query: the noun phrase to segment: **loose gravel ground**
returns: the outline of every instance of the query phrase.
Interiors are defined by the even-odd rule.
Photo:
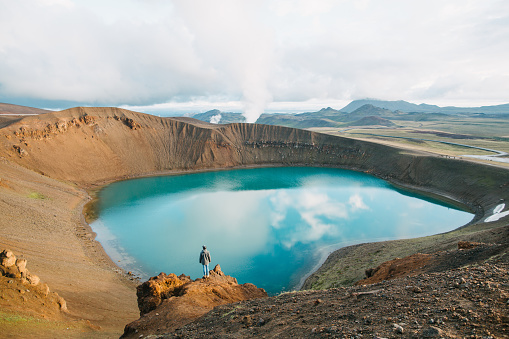
[[[242,302],[218,307],[200,319],[160,338],[302,338],[477,338],[509,338],[509,265],[504,263],[465,267],[438,273],[431,273],[391,280],[371,285],[331,289],[323,291],[306,291],[284,294],[274,297]]]

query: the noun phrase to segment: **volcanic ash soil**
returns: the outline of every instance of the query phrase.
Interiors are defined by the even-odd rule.
[[[441,338],[509,338],[509,264],[499,263],[460,268],[438,273],[428,273],[381,282],[375,284],[325,290],[287,293],[271,298],[265,298],[219,306],[198,320],[160,338],[295,338]]]

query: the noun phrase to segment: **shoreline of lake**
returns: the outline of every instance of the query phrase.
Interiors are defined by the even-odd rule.
[[[131,245],[116,243],[121,240],[109,233],[112,232],[118,236],[120,235],[119,230],[127,235],[125,232],[132,232],[134,225],[140,225],[148,220],[152,220],[150,216],[153,212],[148,212],[153,209],[158,210],[157,205],[161,203],[154,200],[149,199],[150,204],[155,204],[154,206],[150,206],[150,209],[146,212],[142,212],[145,208],[140,209],[139,204],[153,194],[158,197],[161,194],[171,194],[160,187],[167,185],[165,182],[171,182],[172,190],[177,189],[180,193],[180,188],[175,187],[182,187],[186,190],[191,189],[194,197],[197,193],[195,191],[197,188],[204,189],[202,185],[206,183],[215,189],[219,189],[222,193],[222,189],[216,187],[217,183],[216,181],[223,183],[228,182],[232,180],[237,183],[242,182],[242,188],[246,185],[250,187],[247,191],[254,189],[256,193],[258,182],[263,182],[263,177],[270,178],[275,186],[264,186],[267,184],[262,184],[262,190],[268,189],[268,192],[273,192],[272,187],[278,187],[277,180],[295,180],[299,181],[304,180],[304,182],[308,180],[316,181],[317,176],[321,178],[320,180],[326,180],[327,185],[321,184],[320,187],[328,186],[327,190],[331,189],[330,185],[334,181],[340,180],[338,181],[342,183],[341,185],[353,185],[351,189],[346,189],[346,187],[341,188],[341,195],[353,195],[354,191],[365,192],[360,194],[363,195],[368,194],[372,200],[368,203],[372,208],[373,203],[378,200],[371,196],[375,191],[383,190],[379,192],[394,192],[394,193],[398,199],[403,199],[402,202],[410,199],[420,201],[419,204],[425,204],[418,209],[419,213],[423,213],[419,209],[425,206],[436,206],[432,208],[442,211],[441,210],[439,205],[448,208],[448,209],[453,207],[448,204],[443,204],[435,199],[430,199],[419,194],[415,194],[401,191],[401,189],[395,189],[394,186],[385,181],[370,175],[349,170],[333,168],[315,167],[302,167],[292,166],[294,167],[262,168],[256,169],[252,168],[247,171],[237,169],[233,169],[229,171],[220,171],[193,173],[187,173],[191,176],[161,176],[146,178],[140,178],[130,181],[116,182],[113,186],[109,186],[101,191],[103,194],[102,199],[106,199],[108,201],[113,198],[116,202],[121,195],[124,202],[126,196],[132,194],[136,199],[136,206],[135,210],[131,211],[134,206],[124,211],[125,206],[120,214],[122,218],[128,218],[122,222],[122,228],[117,231],[112,230],[102,227],[99,229],[95,228],[99,226],[97,221],[95,227],[92,223],[93,228],[99,235],[97,238],[105,248],[106,252],[109,253],[113,260],[115,262],[126,271],[130,271],[136,273],[144,271],[146,273],[141,275],[144,280],[149,276],[156,275],[161,271],[168,273],[174,273],[178,275],[182,273],[189,275],[193,275],[194,267],[191,265],[185,266],[175,272],[175,269],[169,270],[161,268],[156,270],[157,272],[148,273],[146,266],[148,258],[144,257],[146,264],[142,265],[145,269],[137,269],[136,265],[133,261],[129,248],[133,249],[135,247],[138,252],[142,250],[131,241]],[[375,236],[374,234],[367,236],[362,236],[362,239],[354,235],[354,238],[346,238],[337,243],[320,244],[321,240],[315,244],[311,242],[313,250],[312,255],[315,259],[314,261],[306,261],[306,264],[301,272],[298,276],[293,276],[292,280],[293,282],[286,288],[299,288],[303,283],[305,277],[311,275],[326,259],[326,258],[332,251],[345,246],[358,244],[364,242],[370,242],[384,240],[393,240],[411,237],[422,234],[423,235],[430,235],[437,232],[432,230],[423,231],[419,231],[416,229],[412,231],[413,227],[409,226],[413,223],[411,217],[408,216],[404,218],[406,224],[410,222],[405,229],[402,234],[389,236]],[[147,225],[143,227],[144,232],[137,235],[135,239],[140,239],[147,236],[151,239],[154,239],[160,236],[166,237],[162,233],[155,235],[148,235],[149,230],[158,222],[154,220],[152,221],[148,221],[150,226]],[[251,278],[241,278],[244,277],[233,271],[225,271],[241,280],[238,281],[255,283],[257,285],[263,285],[261,282]],[[387,215],[380,219],[376,217],[371,222],[367,221],[370,224],[374,223],[376,224],[381,222],[385,224],[390,223]],[[358,232],[356,231],[351,231],[359,228],[350,224],[353,220],[348,222],[340,227],[347,227],[345,230],[348,234],[352,232]],[[212,214],[206,213],[209,224],[219,217],[213,217],[215,212]],[[155,255],[155,258],[166,257],[166,256],[173,257],[168,253],[156,252],[160,255],[152,254],[150,255]],[[460,226],[459,224],[455,227],[460,227],[472,221],[473,216],[469,214],[468,221],[462,222]],[[227,262],[215,261],[223,266],[223,270],[228,269]],[[197,209],[202,210],[199,205],[194,205],[185,208]],[[233,210],[237,210],[236,215],[245,207],[238,206]],[[342,202],[340,200],[336,202],[340,204],[339,208],[346,208],[343,204],[347,201]],[[388,213],[394,217],[400,213],[396,211]],[[159,188],[155,191],[150,189],[151,185],[155,185]],[[154,250],[158,251],[161,246],[155,245],[157,243],[154,243]],[[180,267],[182,266],[179,262],[169,266],[176,266]],[[339,196],[326,203],[328,204],[333,203]],[[224,216],[229,214],[225,211],[223,212],[217,212]],[[280,236],[276,236],[277,241],[285,241],[284,238],[279,239]],[[274,213],[264,209],[264,213],[271,214]],[[369,215],[375,213],[380,216],[382,215],[372,210]],[[224,221],[228,224],[228,220],[224,220],[220,223],[223,228]],[[387,228],[389,232],[396,232],[396,228],[391,231],[391,228]],[[451,229],[445,229],[443,227],[441,232],[450,231]],[[337,221],[342,223],[347,221],[340,221],[344,217],[340,217]],[[310,189],[316,191],[316,189],[312,189],[306,185],[306,190]],[[220,206],[216,206],[215,210],[223,208]],[[280,189],[282,188],[284,193],[286,183]],[[299,199],[300,193],[298,193],[295,199]],[[377,228],[376,235],[382,228]],[[144,214],[149,215],[146,217],[139,217]],[[260,225],[258,223],[255,228],[259,229]],[[292,232],[293,236],[291,237],[295,237],[297,233]],[[223,200],[224,198],[216,198],[215,200]],[[238,202],[245,198],[237,198]],[[296,200],[293,204],[300,205]],[[189,239],[189,237],[187,236],[180,239]],[[386,210],[388,206],[384,206],[383,210]],[[393,207],[386,211],[392,211],[394,207]],[[131,226],[129,226],[131,222],[136,223]],[[154,266],[155,262],[150,264],[150,266]],[[244,176],[248,176],[247,182]],[[135,187],[140,187],[141,191],[140,191]],[[372,189],[376,189],[371,193],[369,193]],[[112,193],[119,189],[118,193]],[[127,193],[134,189],[133,193]],[[292,190],[292,194],[295,195],[295,191]],[[110,216],[109,222],[113,222]],[[269,225],[268,223],[267,228],[272,229]],[[187,248],[193,246],[190,243]],[[177,182],[186,182],[186,184],[179,183]],[[241,226],[244,222],[239,221]],[[208,227],[214,228],[213,224]],[[314,192],[313,194],[322,194],[320,193]],[[339,199],[346,199],[349,197],[345,197]],[[357,192],[355,195],[360,198]],[[233,242],[242,241],[239,239]],[[239,192],[236,188],[234,192]],[[240,193],[244,190],[240,188]],[[421,221],[425,224],[429,222]],[[200,224],[200,222],[195,222],[195,224]],[[220,228],[217,230],[221,234]],[[266,191],[257,191],[261,193]],[[149,240],[146,240],[142,243],[145,243]],[[334,180],[330,182],[330,184],[328,180]],[[252,186],[254,182],[256,186]],[[278,193],[270,193],[274,195]],[[165,209],[169,208],[165,205]],[[250,210],[253,206],[249,206]],[[316,217],[320,217],[318,213]],[[127,215],[132,215],[129,217],[125,216]],[[187,251],[184,247],[183,251]],[[288,188],[293,187],[293,186],[288,186]],[[158,231],[163,233],[163,230]],[[331,196],[327,199],[333,198]],[[105,203],[108,205],[112,203]],[[329,208],[333,206],[330,204]],[[188,212],[181,212],[185,214]],[[399,223],[403,221],[404,220],[400,220]],[[399,207],[404,209],[403,206]],[[140,221],[135,221],[139,219],[140,218]],[[388,221],[382,221],[380,220],[387,220]],[[249,193],[252,195],[255,193]],[[382,200],[386,201],[386,198]],[[258,212],[262,214],[262,211]],[[238,227],[238,224],[234,227]],[[221,227],[219,225],[215,227]],[[183,227],[187,229],[187,226]],[[348,213],[353,213],[352,211]],[[128,246],[124,248],[123,246]],[[266,193],[263,193],[264,196]],[[120,203],[118,202],[114,204]],[[366,214],[364,213],[360,215]],[[103,218],[102,222],[104,222]],[[264,225],[263,229],[265,229]]]

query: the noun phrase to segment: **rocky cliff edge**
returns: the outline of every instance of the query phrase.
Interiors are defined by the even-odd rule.
[[[191,280],[189,276],[162,273],[150,279],[137,287],[138,306],[140,310],[141,318],[127,325],[122,338],[139,338],[149,334],[161,334],[170,332],[202,316],[217,306],[245,300],[267,297],[266,291],[249,283],[239,285],[236,279],[223,273],[217,264],[214,269],[210,271],[210,277]]]

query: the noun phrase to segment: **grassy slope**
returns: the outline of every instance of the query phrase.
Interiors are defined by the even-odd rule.
[[[359,245],[341,249],[332,253],[320,269],[311,276],[306,282],[303,289],[321,289],[338,286],[347,286],[364,277],[364,269],[375,267],[384,262],[399,257],[404,257],[418,252],[427,253],[455,248],[458,241],[465,240],[491,242],[497,243],[505,240],[496,238],[498,233],[495,228],[509,224],[507,220],[487,224],[483,223],[471,225],[448,233],[421,238]],[[458,117],[450,116],[440,121],[397,121],[399,128],[376,129],[369,128],[363,129],[354,129],[343,132],[333,129],[315,128],[313,130],[340,136],[349,136],[377,142],[385,143],[413,151],[426,151],[441,155],[458,156],[465,154],[493,154],[484,151],[431,142],[422,142],[409,140],[378,137],[359,133],[369,133],[446,141],[499,150],[509,152],[509,140],[506,140],[509,124],[509,120]],[[484,173],[484,178],[479,178],[477,183],[482,183],[478,189],[488,192],[493,188],[489,173]],[[484,172],[483,168],[466,170],[462,175],[468,176]],[[500,177],[497,182],[504,187],[508,187],[509,177],[509,171],[506,177]],[[506,194],[502,194],[499,199],[507,198]],[[445,135],[439,132],[451,133],[451,135]],[[508,167],[504,163],[497,166]],[[463,134],[459,138],[456,134]]]
[[[497,236],[499,232],[496,228],[507,225],[507,222],[467,226],[451,232],[420,238],[362,244],[346,247],[333,252],[321,267],[307,279],[302,289],[324,289],[343,286],[349,286],[365,277],[365,269],[374,268],[384,262],[398,258],[402,258],[417,253],[430,253],[455,249],[459,241],[470,241],[492,243],[498,243],[505,241]]]
[[[347,130],[339,128],[310,128],[310,130],[340,136],[344,136],[396,145],[402,147],[425,151],[429,151],[439,154],[458,156],[465,154],[477,154],[481,155],[490,153],[478,150],[425,141],[407,140],[370,135],[373,134],[436,140],[457,143],[509,152],[509,119],[479,118],[459,116],[444,116],[440,119],[425,121],[393,120],[398,127],[384,128],[377,128],[377,126],[355,127]]]

